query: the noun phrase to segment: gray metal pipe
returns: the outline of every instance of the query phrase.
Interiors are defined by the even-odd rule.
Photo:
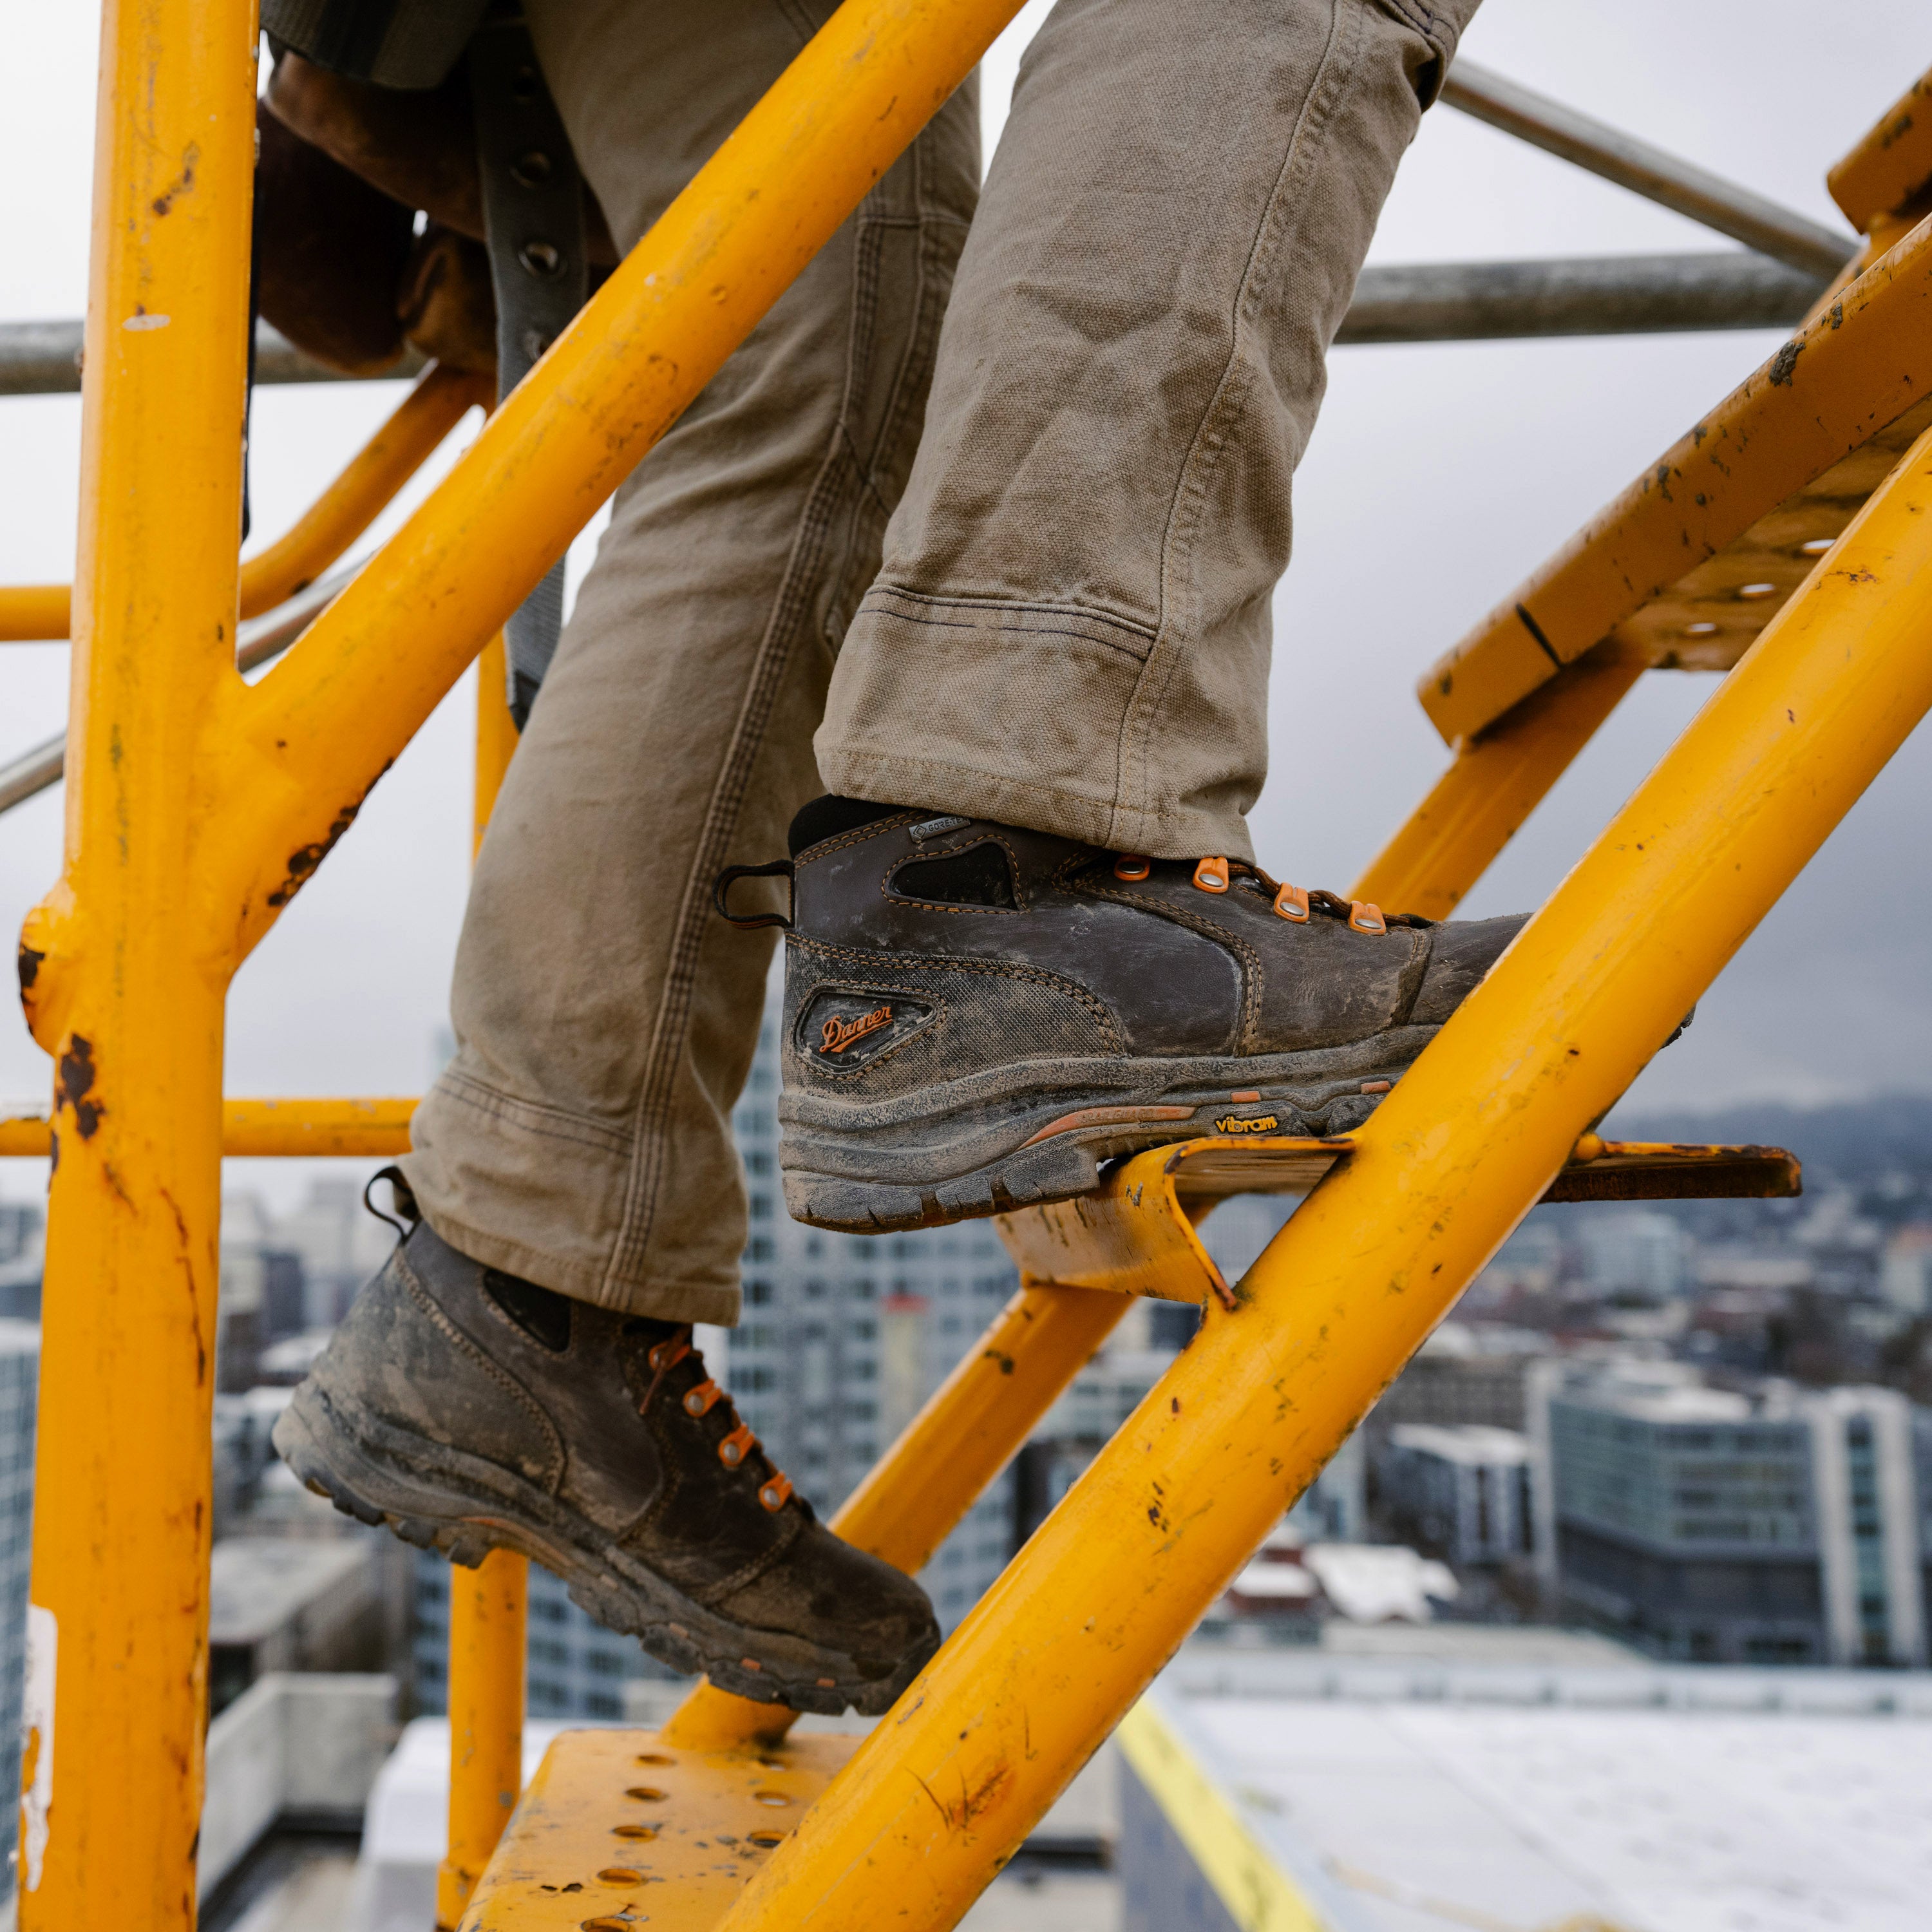
[[[1754,253],[1723,253],[1368,267],[1359,278],[1355,297],[1336,339],[1341,345],[1789,327],[1801,320],[1827,284]]]
[[[1824,285],[1825,274],[1792,270],[1756,254],[1727,253],[1633,256],[1373,267],[1365,270],[1338,340],[1342,343],[1435,340],[1546,334],[1643,332],[1784,326],[1799,320]],[[80,321],[0,324],[0,395],[78,392]],[[311,362],[265,325],[258,338],[258,382],[275,384],[350,380]],[[424,364],[412,355],[383,379],[412,377]],[[1497,311],[1512,300],[1528,304],[1514,321]]]
[[[1654,146],[1462,58],[1456,60],[1446,77],[1440,98],[1463,112],[1733,238],[1801,272],[1828,280],[1844,267],[1860,243]]]
[[[236,633],[238,670],[245,672],[266,664],[292,645],[368,560],[364,557],[328,574],[277,608],[239,626]],[[50,738],[0,767],[0,814],[58,783],[64,776],[65,740],[64,734]]]
[[[76,319],[0,324],[0,395],[79,392],[84,328],[82,322]],[[263,386],[354,380],[310,359],[268,324],[256,328],[256,382]],[[411,379],[425,366],[424,358],[411,350],[382,380]]]

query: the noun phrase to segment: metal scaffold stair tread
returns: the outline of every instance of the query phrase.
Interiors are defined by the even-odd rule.
[[[1097,1192],[1000,1216],[996,1223],[1027,1284],[1100,1290],[1234,1307],[1239,1289],[1227,1282],[1196,1234],[1196,1225],[1218,1202],[1240,1193],[1305,1194],[1355,1148],[1352,1136],[1320,1138],[1206,1137],[1151,1150],[1120,1163]],[[1546,1202],[1708,1198],[1782,1198],[1800,1192],[1800,1163],[1786,1150],[1767,1146],[1616,1142],[1588,1135],[1540,1198]]]
[[[564,1733],[551,1745],[527,1787],[461,1922],[461,1932],[619,1932],[648,1924],[656,1932],[702,1932],[720,1921],[760,1868],[863,1740],[856,1736],[817,1734],[745,1748],[695,1751],[665,1744],[651,1730],[590,1730]]]
[[[1517,706],[1597,646],[1620,649],[1658,668],[1729,670],[1814,571],[1830,568],[1826,552],[1932,420],[1932,344],[1922,327],[1924,304],[1932,290],[1932,220],[1924,220],[1849,284],[1761,368],[1709,412],[1553,557],[1432,666],[1417,686],[1420,704],[1446,741],[1467,744],[1504,722]]]

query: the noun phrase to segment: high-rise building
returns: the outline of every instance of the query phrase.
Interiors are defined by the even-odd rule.
[[[1925,1566],[1921,1488],[1924,1426],[1903,1396],[1882,1388],[1844,1388],[1805,1394],[1773,1383],[1754,1396],[1706,1388],[1672,1364],[1553,1372],[1545,1382],[1538,1435],[1547,1449],[1549,1475],[1543,1505],[1552,1536],[1544,1545],[1570,1601],[1651,1649],[1689,1661],[1922,1664],[1926,1660]]]
[[[21,1701],[25,1665],[40,1332],[32,1323],[0,1319],[0,1789],[19,1790]],[[16,1807],[9,1804],[0,1822],[0,1871],[10,1873],[17,1828]],[[11,1889],[10,1880],[0,1880],[0,1898]]]
[[[1399,1528],[1456,1566],[1502,1564],[1532,1553],[1533,1514],[1528,1440],[1518,1431],[1491,1426],[1402,1424],[1394,1427],[1377,1450],[1376,1468],[1380,1502]]]
[[[724,1340],[706,1331],[707,1351],[724,1346],[725,1382],[744,1420],[822,1515],[830,1516],[922,1406],[1018,1286],[1015,1268],[989,1222],[982,1220],[908,1233],[867,1237],[832,1233],[796,1224],[786,1214],[777,1168],[780,1012],[776,998],[767,1003],[752,1072],[733,1118],[749,1190],[750,1231],[743,1265],[745,1304],[740,1326]],[[1012,1506],[1010,1474],[992,1486],[921,1575],[944,1628],[950,1630],[995,1577],[1010,1552]]]
[[[1603,1294],[1635,1297],[1649,1302],[1665,1302],[1682,1292],[1686,1281],[1686,1240],[1678,1223],[1664,1214],[1624,1206],[1585,1217],[1579,1232],[1590,1285]]]

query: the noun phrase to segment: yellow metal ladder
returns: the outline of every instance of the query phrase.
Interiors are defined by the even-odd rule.
[[[1201,1332],[936,1658],[878,1728],[857,1744],[788,1736],[789,1714],[702,1688],[662,1732],[562,1740],[478,1879],[513,1774],[520,1670],[520,1579],[489,1564],[459,1596],[452,1720],[472,1750],[456,1791],[442,1911],[467,1926],[940,1928],[956,1921],[1523,1214],[1538,1198],[1790,1191],[1792,1171],[1776,1150],[1635,1148],[1588,1133],[1932,704],[1932,116],[1898,110],[1833,176],[1834,193],[1868,244],[1820,313],[1424,682],[1423,699],[1456,751],[1444,779],[1354,888],[1354,896],[1432,914],[1466,892],[1642,669],[1696,663],[1735,668],[1670,752],[1376,1114],[1355,1134],[1328,1142],[1195,1141],[1126,1162],[1088,1199],[1006,1218],[1024,1286],[854,1497],[837,1526],[854,1542],[916,1570],[1139,1292],[1199,1301]],[[83,544],[73,591],[68,824],[63,877],[28,920],[22,981],[34,1033],[58,1070],[49,1117],[0,1124],[0,1152],[56,1149],[46,1281],[24,1819],[22,1925],[189,1927],[205,1690],[210,1372],[223,1150],[388,1151],[405,1134],[408,1102],[223,1102],[220,1047],[228,979],[352,819],[362,796],[514,608],[920,127],[1011,16],[1015,0],[849,0],[492,419],[446,481],[258,684],[241,679],[239,615],[339,556],[381,500],[397,449],[431,446],[471,396],[434,374],[298,543],[245,581],[236,551],[254,101],[252,10],[244,0],[108,0],[83,409]],[[1306,1198],[1240,1281],[1224,1281],[1201,1249],[1195,1222],[1226,1191],[1259,1185]],[[0,630],[58,617],[55,590],[0,596]],[[509,742],[487,705],[478,794],[486,804]]]

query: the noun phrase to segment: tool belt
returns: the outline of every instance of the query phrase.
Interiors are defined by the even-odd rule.
[[[300,201],[297,219],[258,218],[258,278],[263,314],[301,347],[359,374],[368,350],[392,362],[405,336],[446,358],[475,368],[484,332],[479,244],[494,313],[494,358],[499,400],[520,380],[582,306],[590,289],[590,253],[612,254],[538,63],[515,0],[262,0],[262,23],[276,57],[258,188]],[[554,653],[561,626],[564,566],[561,559],[506,626],[508,704],[520,730]],[[387,265],[401,254],[391,352],[378,310]],[[307,256],[290,262],[296,236],[307,237]],[[415,103],[386,99],[387,93],[414,94]]]

